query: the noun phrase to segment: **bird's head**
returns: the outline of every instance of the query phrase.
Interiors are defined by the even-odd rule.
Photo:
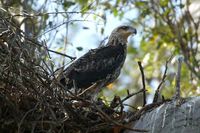
[[[135,35],[137,33],[136,29],[130,26],[122,25],[124,26],[120,26],[114,29],[111,34],[109,40],[112,41],[113,39],[117,39],[121,41],[126,43],[127,42],[127,38],[131,35]]]

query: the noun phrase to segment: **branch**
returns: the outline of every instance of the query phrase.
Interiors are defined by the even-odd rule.
[[[144,91],[143,89],[141,89],[137,92],[135,92],[126,96],[125,98],[121,100],[122,103],[131,97],[140,93]],[[146,91],[147,90],[145,90],[145,91]]]
[[[46,49],[50,52],[52,52],[69,58],[72,60],[75,60],[76,58],[77,57],[73,57],[59,52],[52,50],[51,50],[47,48]]]
[[[95,109],[97,110],[100,115],[103,115],[101,116],[105,118],[104,119],[110,122],[115,125],[123,128],[131,131],[140,132],[148,132],[148,130],[140,129],[136,129],[129,127],[131,126],[124,125],[120,123],[117,121],[113,120],[113,118],[112,118],[102,111],[101,108],[100,109],[97,105],[93,104]]]
[[[106,37],[102,40],[101,41],[99,45],[99,47],[100,47],[104,46],[105,42],[108,38],[108,36]]]
[[[178,69],[176,79],[176,93],[174,98],[176,99],[180,98],[180,85],[181,71],[181,67],[183,59],[182,55],[181,57],[178,57]]]
[[[146,104],[146,90],[145,81],[145,77],[142,65],[140,61],[138,61],[138,63],[142,76],[143,92],[143,108]]]
[[[113,102],[115,98],[113,100],[110,105],[113,109],[114,108],[120,105],[133,96],[138,94],[144,91],[143,89],[140,89],[139,91],[129,94],[128,92],[128,94],[124,99],[120,100],[121,101],[116,104],[117,103],[113,103]],[[147,90],[145,90],[145,91],[146,91]],[[123,103],[123,105],[124,105],[124,104]]]
[[[84,21],[91,22],[88,20],[80,20],[74,19],[76,20],[71,20],[63,22],[64,23],[59,24],[52,28],[46,31],[45,31],[42,33],[38,35],[37,35],[33,37],[36,38],[40,37],[49,32],[51,32],[51,31],[56,29],[66,24],[68,24],[74,22],[80,22]]]
[[[70,12],[64,11],[57,11],[55,12],[48,12],[44,13],[40,12],[35,14],[30,14],[26,12],[22,12],[21,14],[19,13],[20,14],[15,14],[11,17],[18,17],[16,16],[27,17],[34,17],[41,16],[50,15],[65,14],[84,14],[82,13],[87,14],[92,14],[101,18],[102,18],[102,16],[97,14],[93,12],[89,12],[75,11]]]
[[[156,90],[153,101],[153,103],[157,102],[160,94],[161,87],[165,81],[165,80],[167,76],[168,64],[171,60],[173,56],[173,55],[166,61],[165,65],[165,69],[164,73],[162,77],[162,79]]]

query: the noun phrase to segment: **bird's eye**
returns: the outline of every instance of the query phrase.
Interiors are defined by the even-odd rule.
[[[129,27],[125,26],[120,27],[125,30],[128,29],[128,28]]]

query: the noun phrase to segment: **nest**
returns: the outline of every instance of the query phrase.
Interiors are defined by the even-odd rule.
[[[141,131],[143,130],[130,129],[126,126],[127,120],[131,113],[124,112],[122,103],[120,97],[115,97],[110,104],[105,104],[100,98],[96,101],[89,100],[83,96],[78,96],[65,89],[54,77],[50,76],[52,72],[48,61],[49,51],[44,44],[40,43],[34,38],[32,38],[24,34],[24,32],[20,30],[19,26],[12,17],[12,16],[7,13],[0,13],[0,91],[0,132],[61,132],[65,133],[86,132],[110,132],[117,128],[117,130],[126,129],[137,131]]]

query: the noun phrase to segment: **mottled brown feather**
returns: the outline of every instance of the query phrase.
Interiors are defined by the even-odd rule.
[[[99,82],[101,83],[101,87],[103,87],[114,81],[119,75],[122,67],[124,63],[126,57],[127,39],[130,34],[136,33],[135,29],[129,26],[121,26],[115,29],[114,29],[112,33],[106,46],[95,49],[90,50],[90,51],[75,61],[68,67],[64,70],[62,77],[60,81],[63,85],[69,89],[73,88],[74,84],[73,81],[75,81],[77,89],[78,88],[85,89],[89,87],[93,84]]]

